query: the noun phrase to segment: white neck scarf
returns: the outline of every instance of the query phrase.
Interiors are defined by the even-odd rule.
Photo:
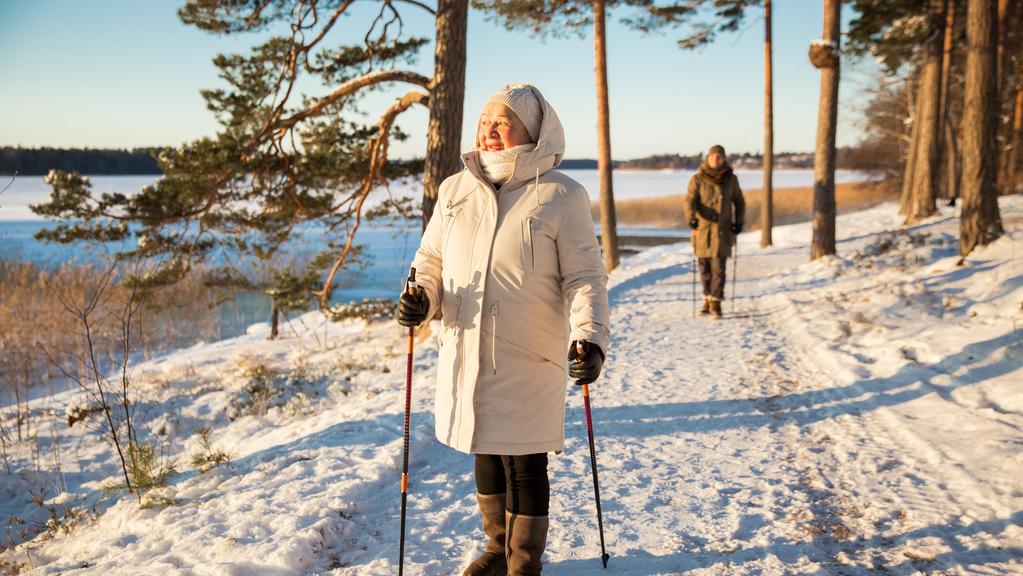
[[[505,183],[511,178],[514,170],[516,157],[521,153],[534,150],[537,144],[529,143],[498,151],[479,151],[479,159],[486,179],[497,187]]]

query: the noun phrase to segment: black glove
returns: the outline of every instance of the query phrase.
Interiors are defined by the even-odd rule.
[[[731,226],[731,232],[734,234],[738,235],[742,230],[742,224],[738,223],[732,223]]]
[[[698,219],[694,217],[688,223],[691,229],[697,229],[699,224]]]
[[[577,380],[576,385],[590,384],[595,381],[600,374],[605,355],[599,346],[584,340],[572,342],[568,354],[568,360],[572,361],[569,368],[570,377]],[[582,354],[578,353],[580,345],[582,349]]]
[[[408,327],[419,326],[426,318],[430,306],[429,299],[424,288],[419,286],[414,289],[413,293],[403,292],[398,301],[397,310],[397,320],[400,325]]]

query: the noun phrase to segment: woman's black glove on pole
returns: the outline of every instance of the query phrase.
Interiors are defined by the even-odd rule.
[[[413,293],[403,292],[398,301],[397,312],[397,320],[400,325],[408,327],[419,326],[426,318],[430,306],[429,299],[424,288],[420,286],[414,289]]]
[[[577,380],[576,385],[590,384],[595,381],[600,374],[605,357],[604,353],[599,346],[584,340],[572,342],[568,353],[568,360],[572,361],[569,367],[569,373],[570,377]]]

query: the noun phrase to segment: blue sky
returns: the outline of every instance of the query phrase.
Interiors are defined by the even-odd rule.
[[[218,127],[198,91],[222,85],[211,59],[218,53],[243,52],[260,39],[253,35],[219,37],[182,24],[176,15],[180,0],[1,0],[0,9],[0,71],[0,145],[118,147],[179,144],[214,133]],[[715,44],[698,51],[682,51],[673,44],[679,32],[644,36],[620,24],[614,11],[609,22],[608,47],[613,157],[623,160],[657,153],[694,153],[719,142],[731,151],[759,151],[762,147],[762,20],[756,12],[740,33],[721,35]],[[524,32],[510,32],[473,10],[469,20],[465,123],[471,128],[487,95],[507,82],[533,82],[552,102],[566,127],[568,158],[596,157],[592,35],[542,40]],[[810,151],[814,146],[820,76],[806,59],[807,44],[821,34],[821,2],[814,0],[776,0],[774,31],[775,59],[775,151]],[[858,118],[869,65],[844,62],[838,144],[853,144],[861,137]],[[413,138],[392,147],[392,156],[418,156],[424,149],[427,113],[422,109],[408,112],[398,122]],[[374,117],[409,87],[399,85],[367,98],[362,107]],[[407,8],[406,28],[419,35],[432,36],[432,22]],[[430,74],[433,45],[424,48],[415,69]],[[462,134],[463,149],[470,146],[471,134]],[[360,14],[345,25],[359,29]],[[327,89],[307,84],[311,92]]]

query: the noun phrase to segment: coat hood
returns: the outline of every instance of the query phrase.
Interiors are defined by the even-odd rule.
[[[559,165],[564,157],[565,147],[565,139],[563,125],[550,103],[545,99],[538,89],[531,85],[529,86],[541,107],[542,119],[536,146],[533,150],[521,153],[516,157],[515,164],[511,178],[501,187],[510,189],[544,174]],[[462,155],[464,167],[479,180],[489,186],[483,174],[476,143],[479,139],[474,135],[474,149]]]

